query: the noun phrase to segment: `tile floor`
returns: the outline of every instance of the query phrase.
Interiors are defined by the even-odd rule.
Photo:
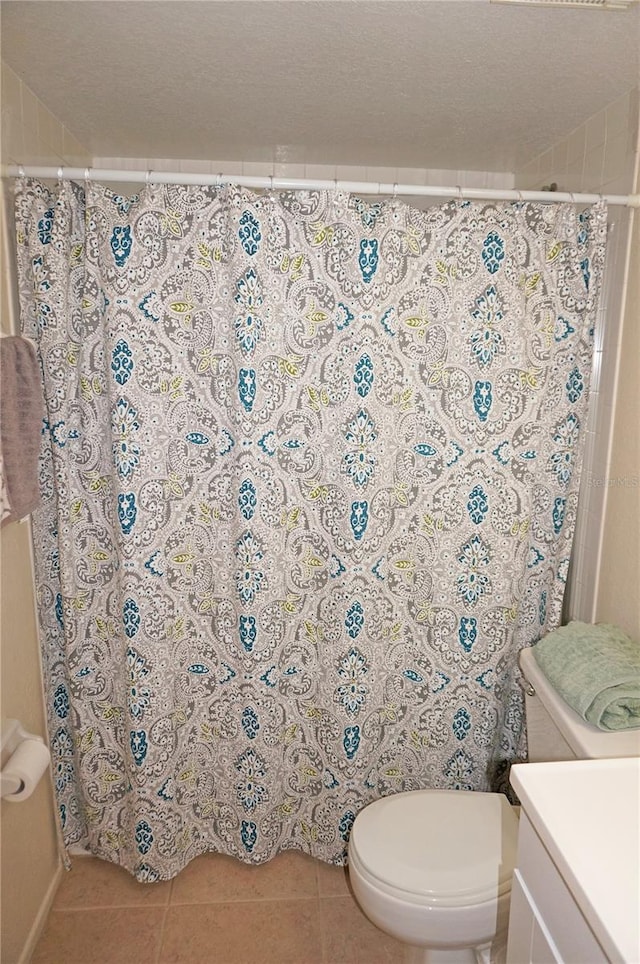
[[[362,914],[350,892],[346,870],[327,865],[298,852],[286,852],[261,866],[251,866],[224,855],[207,855],[196,858],[172,881],[141,885],[123,869],[92,857],[74,857],[71,871],[65,873],[42,934],[31,959],[31,964],[192,964],[399,964],[402,945],[375,928]]]

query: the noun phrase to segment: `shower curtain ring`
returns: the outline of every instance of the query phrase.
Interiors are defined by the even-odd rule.
[[[397,190],[398,186],[397,182],[394,182],[393,187],[392,197],[395,199],[397,196]]]
[[[274,178],[272,174],[269,178],[270,183],[269,186],[269,191],[272,192],[273,192],[273,186]]]
[[[20,164],[18,167],[18,175],[20,178],[24,178],[26,176],[25,173],[24,167]]]
[[[216,188],[220,188],[222,183],[222,174],[220,171],[216,176],[215,186]]]
[[[460,185],[459,184],[456,188],[457,192],[457,200],[460,202],[464,201],[463,200],[463,194],[462,189]]]
[[[145,173],[145,186],[149,186],[150,182],[151,174],[151,170],[148,169]]]
[[[64,168],[62,167],[58,167],[57,172],[57,179],[62,181]]]

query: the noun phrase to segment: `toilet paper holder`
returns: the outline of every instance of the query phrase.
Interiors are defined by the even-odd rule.
[[[44,745],[44,741],[41,737],[26,731],[19,720],[13,719],[3,719],[0,740],[0,759],[3,770],[18,746],[26,739],[38,741]],[[21,791],[23,787],[22,781],[12,775],[1,772],[0,777],[0,797],[5,798],[13,795]]]

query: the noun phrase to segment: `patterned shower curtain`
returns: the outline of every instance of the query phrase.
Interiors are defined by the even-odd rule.
[[[559,623],[575,515],[594,326],[606,235],[606,209],[600,204],[581,214],[566,205],[446,203],[422,212],[396,200],[371,204],[341,192],[254,193],[238,188],[152,186],[127,199],[96,184],[47,186],[24,179],[17,184],[17,235],[23,331],[39,342],[47,408],[41,463],[42,505],[34,524],[38,598],[54,777],[65,840],[124,866],[141,880],[169,879],[200,852],[221,851],[258,864],[285,848],[299,848],[329,862],[343,862],[351,824],[360,808],[381,795],[414,788],[505,789],[509,763],[524,753],[517,652]]]

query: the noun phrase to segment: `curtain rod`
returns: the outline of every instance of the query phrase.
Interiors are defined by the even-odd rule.
[[[332,179],[319,180],[270,176],[215,175],[175,172],[64,167],[22,166],[10,165],[5,170],[9,177],[30,177],[42,179],[89,181],[112,181],[151,184],[204,185],[220,186],[229,182],[246,187],[273,190],[332,190],[358,194],[402,196],[403,195],[448,198],[487,200],[538,201],[550,203],[569,202],[579,204],[590,204],[602,200],[609,205],[619,205],[640,208],[640,194],[620,195],[606,195],[582,193],[431,186]]]

